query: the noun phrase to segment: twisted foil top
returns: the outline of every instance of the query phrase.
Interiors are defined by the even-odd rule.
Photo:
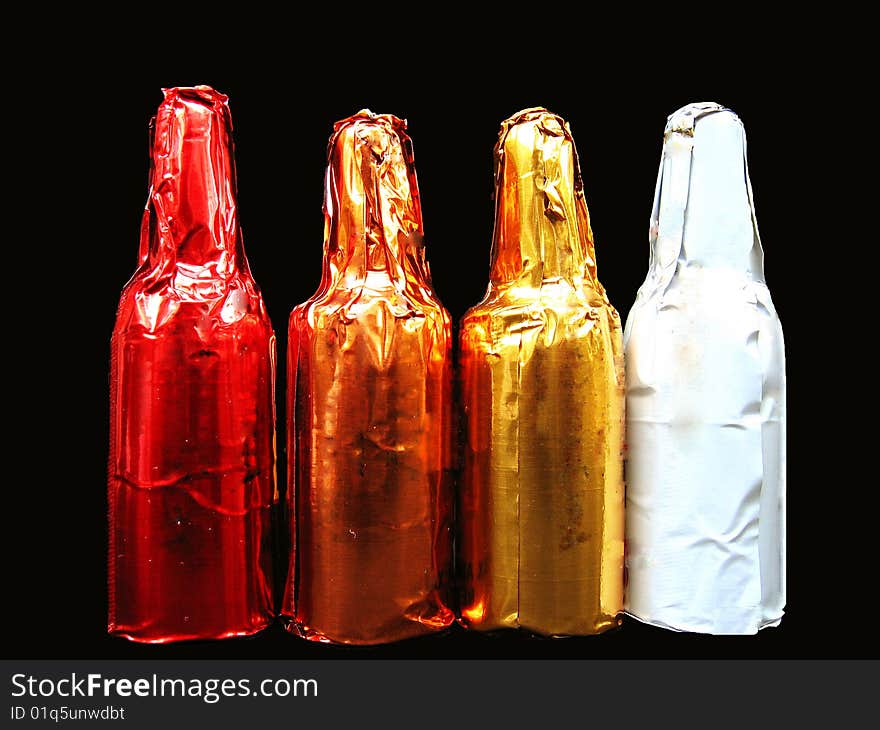
[[[688,104],[669,116],[664,132],[664,144],[651,220],[651,273],[657,286],[668,286],[680,265],[720,268],[747,273],[754,280],[763,282],[763,254],[754,209],[753,196],[748,173],[745,130],[738,116],[730,110],[712,101]]]
[[[430,285],[430,274],[424,251],[422,217],[411,141],[406,132],[407,122],[392,115],[377,115],[365,109],[335,124],[328,148],[324,210],[325,220],[323,289],[352,289],[368,284],[380,286],[384,284],[412,293]]]
[[[129,284],[135,298],[134,316],[147,330],[154,331],[173,318],[182,302],[205,304],[207,314],[218,308],[220,320],[228,324],[239,320],[250,311],[265,316],[244,252],[236,202],[237,190],[231,115],[227,96],[207,86],[163,88],[164,99],[151,123],[151,162],[149,195],[141,226],[138,270]]]
[[[583,280],[602,292],[597,279],[594,246],[575,144],[568,125],[562,118],[541,107],[521,110],[503,122],[495,151],[496,216],[492,252],[491,285],[504,286],[517,282],[539,287],[545,280],[565,279],[576,289]]]
[[[680,108],[667,117],[667,122],[664,132],[664,138],[673,133],[681,133],[691,137],[698,119],[714,113],[723,112],[729,114],[734,121],[739,122],[737,115],[729,109],[715,102],[695,102]]]
[[[236,206],[236,187],[231,117],[227,96],[207,86],[163,88],[164,98],[151,125],[151,186],[141,239],[140,261],[150,258],[155,265],[161,257],[167,259],[195,279],[227,277],[232,274],[241,245]]]

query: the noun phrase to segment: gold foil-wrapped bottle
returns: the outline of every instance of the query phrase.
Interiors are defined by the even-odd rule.
[[[463,570],[462,622],[471,629],[488,630],[518,627],[547,636],[594,634],[618,625],[623,596],[623,463],[624,379],[620,320],[597,278],[593,241],[574,142],[566,121],[542,108],[523,110],[503,123],[495,150],[496,206],[490,281],[484,300],[464,315],[461,333],[461,377],[466,435],[460,523]]]
[[[393,641],[445,628],[455,620],[448,603],[451,551],[451,321],[433,292],[424,248],[421,212],[411,144],[404,120],[363,111],[336,124],[329,144],[324,207],[325,221],[323,277],[316,295],[293,310],[289,325],[288,424],[289,496],[293,547],[282,612],[291,631],[309,640],[368,645]]]

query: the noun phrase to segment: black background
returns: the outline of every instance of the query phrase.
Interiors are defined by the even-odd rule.
[[[24,474],[8,486],[6,615],[17,629],[7,636],[7,653],[20,658],[269,658],[396,657],[401,658],[854,657],[877,656],[877,631],[871,622],[851,618],[860,563],[869,558],[852,539],[834,491],[845,488],[824,477],[815,447],[815,404],[827,397],[815,383],[820,366],[810,343],[813,321],[806,304],[816,299],[810,278],[796,263],[803,252],[805,192],[814,176],[810,129],[792,121],[815,97],[833,98],[834,86],[819,87],[806,66],[783,53],[771,63],[759,57],[748,63],[722,45],[716,58],[625,53],[546,58],[539,54],[503,55],[470,63],[462,55],[471,39],[450,39],[458,63],[416,55],[394,66],[384,54],[334,59],[282,52],[260,59],[218,59],[205,52],[200,62],[178,62],[166,52],[161,63],[126,64],[115,54],[56,58],[54,75],[18,89],[26,160],[12,167],[24,191],[23,206],[11,213],[26,232],[14,241],[23,262],[14,266],[27,292],[14,324],[22,329],[23,378],[33,378],[36,407],[9,407],[21,434],[11,445],[13,461],[27,458]],[[256,638],[162,646],[138,646],[106,635],[106,483],[109,340],[119,293],[134,269],[140,219],[147,193],[147,128],[165,86],[207,83],[230,96],[237,155],[240,215],[247,255],[275,326],[280,363],[284,362],[288,312],[313,293],[319,281],[323,222],[321,210],[326,146],[333,122],[364,108],[408,118],[420,185],[429,258],[436,290],[455,321],[485,293],[493,218],[492,150],[501,121],[522,107],[542,105],[568,119],[577,144],[596,244],[599,277],[624,320],[648,268],[647,231],[666,115],[690,101],[718,101],[737,111],[746,126],[751,177],[765,256],[765,274],[785,330],[788,365],[788,609],[781,626],[752,637],[716,637],[676,634],[626,620],[620,629],[598,637],[547,641],[514,634],[486,636],[461,631],[375,648],[328,647],[297,640],[275,627]],[[283,433],[279,432],[279,479],[284,479]],[[285,393],[282,367],[277,395]]]

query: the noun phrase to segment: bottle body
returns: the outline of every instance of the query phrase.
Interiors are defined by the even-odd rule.
[[[461,516],[466,585],[462,613],[467,626],[482,630],[519,627],[545,636],[594,634],[617,625],[622,604],[623,514],[623,376],[620,322],[610,308],[593,309],[545,295],[532,306],[505,307],[503,315],[491,306],[472,309],[462,321],[461,348],[462,396],[466,410],[465,474]]]
[[[293,416],[295,505],[296,603],[285,603],[297,633],[307,638],[342,643],[367,644],[398,640],[450,625],[452,617],[446,594],[451,547],[449,412],[451,402],[450,341],[449,322],[439,308],[398,319],[387,311],[387,302],[377,298],[367,303],[356,320],[343,323],[341,313],[301,309],[293,311],[290,327],[290,370]],[[385,344],[375,342],[376,327],[384,328]],[[376,346],[388,349],[377,359]]]
[[[157,183],[154,159],[154,183],[146,218],[142,264],[123,292],[111,341],[111,427],[109,490],[109,632],[134,640],[154,643],[252,634],[268,625],[273,614],[271,514],[276,503],[274,461],[274,399],[275,338],[260,295],[243,259],[234,212],[226,217],[229,239],[216,231],[194,249],[188,248],[206,229],[200,210],[216,191],[211,181],[231,174],[231,159],[209,174],[202,170],[179,173],[164,189]],[[232,155],[224,134],[225,97],[202,87],[194,90],[169,90],[156,122],[156,146],[178,138],[177,168],[190,167],[213,147]],[[171,224],[160,226],[163,217],[185,228],[188,236]],[[192,181],[209,181],[207,192]],[[173,197],[175,216],[170,216],[169,202]],[[215,164],[223,162],[223,154],[214,154]],[[175,248],[173,239],[190,242]],[[220,197],[220,207],[232,204]]]
[[[290,318],[288,364],[288,441],[292,552],[282,612],[291,631],[309,640],[365,645],[390,642],[448,627],[455,617],[448,606],[451,553],[451,326],[449,316],[431,291],[421,247],[421,224],[414,173],[402,121],[364,112],[339,123],[331,145],[326,212],[325,278],[316,296],[294,309]],[[400,194],[399,219],[386,205],[391,187]],[[338,230],[346,231],[339,242],[333,237]]]
[[[477,630],[520,628],[545,636],[594,634],[618,625],[623,596],[623,364],[620,320],[596,278],[592,238],[571,136],[563,121],[543,110],[527,110],[504,123],[497,150],[496,223],[492,278],[486,298],[463,317],[461,332],[461,386],[465,439],[460,518],[460,538],[463,581],[461,613],[464,625]]]
[[[785,457],[785,364],[782,329],[763,277],[762,256],[745,165],[745,137],[737,117],[717,105],[692,105],[670,116],[654,214],[651,269],[627,321],[627,612],[645,622],[677,630],[722,634],[749,634],[780,621],[785,601],[784,539]]]
[[[110,631],[139,641],[156,642],[252,634],[269,624],[272,614],[272,537],[270,529],[273,503],[273,403],[274,335],[258,301],[250,301],[253,312],[231,325],[215,321],[214,331],[204,338],[205,305],[184,306],[175,314],[174,323],[153,334],[131,325],[118,327],[113,337],[112,470],[109,495],[110,526]]]

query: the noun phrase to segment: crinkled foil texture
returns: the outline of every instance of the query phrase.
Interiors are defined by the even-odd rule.
[[[411,145],[403,120],[365,111],[336,124],[329,146],[325,204],[324,272],[318,293],[291,313],[289,332],[288,395],[289,498],[293,545],[283,607],[289,630],[308,639],[333,643],[370,644],[393,641],[445,628],[455,619],[449,605],[451,549],[451,322],[432,290],[424,251],[422,222]]]
[[[780,622],[785,602],[785,363],[782,330],[763,276],[763,259],[746,162],[745,133],[737,116],[715,103],[689,105],[669,117],[652,217],[650,269],[627,321],[627,612],[645,622],[677,630],[722,634],[748,634]]]
[[[271,621],[274,611],[272,591],[272,510],[277,501],[274,465],[274,404],[275,340],[272,327],[245,258],[237,217],[231,123],[226,97],[207,87],[168,89],[154,121],[150,196],[143,220],[139,267],[122,294],[111,344],[111,427],[109,470],[109,632],[138,641],[159,643],[185,639],[207,639],[256,633]]]
[[[623,456],[624,381],[620,322],[596,276],[594,247],[573,139],[564,120],[542,109],[528,109],[504,121],[496,150],[496,216],[491,278],[486,298],[463,317],[461,332],[461,383],[466,433],[460,518],[462,590],[461,620],[466,626],[480,630],[521,628],[547,636],[593,634],[617,625],[623,598]]]

